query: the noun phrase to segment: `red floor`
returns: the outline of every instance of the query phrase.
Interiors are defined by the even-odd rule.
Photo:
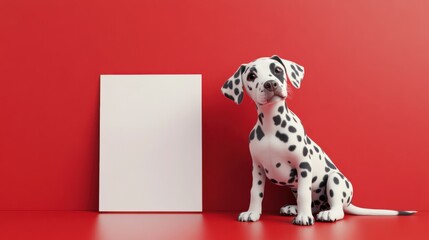
[[[159,214],[129,214],[63,211],[65,212],[49,211],[44,212],[34,211],[5,211],[0,213],[0,240],[27,239],[54,239],[58,240],[71,239],[75,240],[92,239],[122,240],[147,239],[265,239],[383,239],[429,239],[429,212],[420,212],[414,216],[392,217],[382,217],[348,216],[343,220],[336,223],[324,223],[316,222],[315,226],[305,227],[291,225],[292,217],[284,217],[274,214],[264,214],[259,222],[253,223],[243,223],[236,221],[237,213],[170,214],[163,213]]]

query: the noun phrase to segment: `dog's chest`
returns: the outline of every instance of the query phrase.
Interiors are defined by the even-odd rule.
[[[250,134],[249,139],[250,150],[253,158],[260,162],[268,163],[272,161],[276,161],[278,159],[287,159],[292,162],[297,159],[298,152],[302,152],[303,148],[306,144],[305,141],[306,135],[303,127],[298,117],[288,109],[281,106],[278,111],[269,114],[259,113],[257,122]]]
[[[266,130],[263,137],[250,142],[250,150],[252,157],[257,163],[270,181],[278,185],[296,186],[297,182],[296,169],[292,166],[296,166],[298,160],[298,156],[295,150],[301,147],[300,142],[296,139],[289,139],[285,143],[279,136],[279,131],[268,131]],[[293,151],[289,150],[293,148]]]

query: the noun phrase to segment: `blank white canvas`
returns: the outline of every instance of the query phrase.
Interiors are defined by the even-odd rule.
[[[202,164],[201,75],[101,75],[100,132],[100,180],[99,211],[130,211],[134,212],[143,211],[175,211],[198,212],[202,211]]]

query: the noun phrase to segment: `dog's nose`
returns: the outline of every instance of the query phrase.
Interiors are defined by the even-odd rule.
[[[263,86],[265,86],[263,87],[269,91],[274,91],[278,86],[278,84],[273,80],[268,80],[270,81],[266,81]]]

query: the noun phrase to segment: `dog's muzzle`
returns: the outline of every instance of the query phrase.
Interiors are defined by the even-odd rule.
[[[263,85],[265,92],[266,98],[268,101],[269,103],[275,96],[282,98],[280,99],[284,99],[286,97],[283,92],[281,88],[278,83],[274,80],[267,80]]]
[[[273,92],[277,89],[278,85],[274,80],[268,80],[270,81],[266,81],[263,86],[264,86],[265,89],[271,92]]]

